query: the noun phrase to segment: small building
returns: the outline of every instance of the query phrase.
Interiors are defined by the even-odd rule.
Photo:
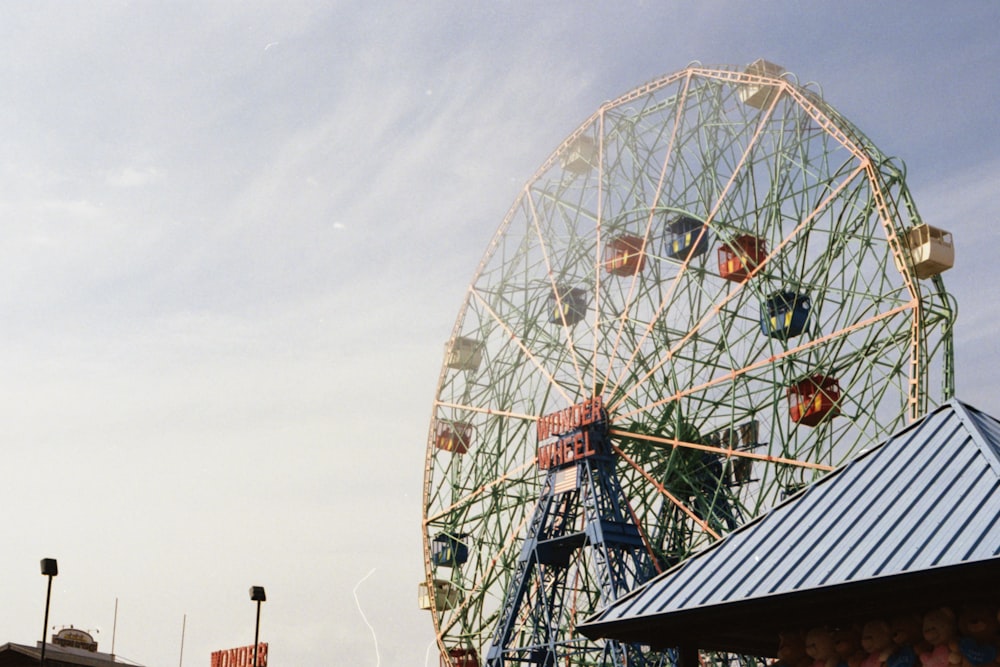
[[[137,663],[126,660],[116,659],[116,655],[98,652],[98,643],[89,632],[70,626],[61,629],[51,637],[51,643],[45,642],[45,667],[61,667],[74,666],[103,667],[113,665],[120,667],[124,665],[142,667]],[[41,641],[34,646],[10,643],[0,646],[0,667],[22,667],[41,664]]]
[[[117,659],[114,655],[84,648],[47,643],[46,647],[45,658],[46,667],[121,667],[125,665],[136,667],[137,663]],[[41,656],[41,641],[34,646],[12,643],[7,643],[0,646],[0,667],[27,667],[39,665]]]
[[[923,611],[939,605],[997,604],[996,591],[1000,590],[1000,421],[953,399],[876,447],[834,471],[761,516],[606,607],[578,627],[589,638],[610,638],[660,649],[679,648],[682,665],[696,664],[697,651],[715,651],[774,657],[780,633],[827,625],[847,626],[875,618]]]

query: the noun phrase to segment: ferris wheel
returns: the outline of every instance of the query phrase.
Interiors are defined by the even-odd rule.
[[[604,104],[566,139],[528,181],[504,219],[474,274],[445,351],[428,437],[423,499],[425,581],[420,585],[420,602],[431,614],[443,665],[572,664],[656,664],[658,657],[591,643],[573,633],[578,622],[627,589],[686,558],[919,416],[953,393],[951,337],[955,309],[939,275],[954,261],[950,234],[920,221],[901,171],[815,91],[770,62],[758,61],[746,68],[687,67]]]

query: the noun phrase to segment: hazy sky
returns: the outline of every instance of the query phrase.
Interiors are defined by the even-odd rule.
[[[31,644],[40,639],[45,592],[39,559],[59,559],[49,625],[99,629],[100,650],[110,651],[115,600],[119,606],[115,653],[153,667],[179,664],[182,621],[187,615],[183,664],[207,667],[211,650],[251,644],[255,611],[246,591],[253,584],[266,586],[261,632],[275,666],[423,665],[432,634],[429,615],[416,607],[416,585],[423,576],[420,531],[424,447],[443,347],[474,269],[518,190],[563,138],[607,100],[692,62],[742,65],[763,56],[820,85],[826,98],[886,152],[906,161],[909,186],[924,220],[955,232],[958,264],[944,279],[959,302],[958,396],[996,416],[1000,312],[992,277],[1000,244],[1000,40],[1000,2],[486,2],[121,2],[34,2],[0,8],[0,283],[3,457],[0,640]]]

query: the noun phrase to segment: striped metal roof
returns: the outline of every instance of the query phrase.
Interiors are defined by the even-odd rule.
[[[1000,569],[1000,421],[956,400],[952,400],[874,449],[834,471],[784,503],[602,610],[579,628],[584,634],[655,643],[642,634],[656,631],[665,642],[663,627],[671,616],[682,617],[686,612],[719,610],[725,607],[751,609],[746,603],[765,600],[790,601],[820,592],[848,587],[856,593],[877,580],[894,584],[879,594],[898,592],[906,576],[938,572],[940,581],[956,566],[987,566],[991,576]],[[772,604],[771,610],[809,609],[802,606]],[[925,584],[913,588],[929,590]]]

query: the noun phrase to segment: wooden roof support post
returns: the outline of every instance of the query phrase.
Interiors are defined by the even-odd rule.
[[[690,645],[681,645],[678,650],[679,656],[678,667],[699,667],[699,656],[698,649]]]

